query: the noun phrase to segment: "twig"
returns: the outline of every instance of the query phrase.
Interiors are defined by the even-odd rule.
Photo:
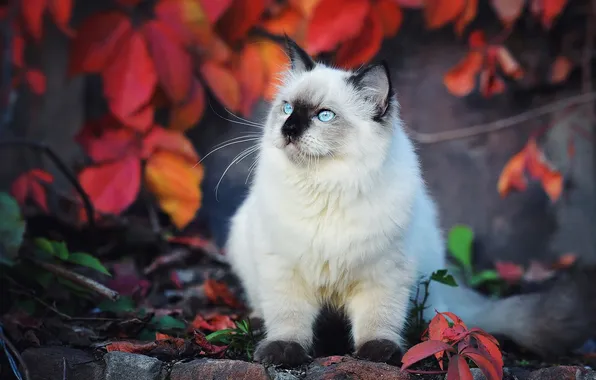
[[[15,374],[19,379],[19,373],[17,368],[13,367],[14,362],[11,356],[11,352],[15,356],[20,366],[23,373],[23,380],[30,380],[29,372],[26,364],[17,349],[5,335],[1,325],[0,326],[0,342],[7,354],[10,363],[14,372],[16,370]]]
[[[93,291],[96,293],[113,301],[117,300],[119,298],[119,294],[115,291],[94,280],[80,274],[75,273],[60,266],[53,264],[39,261],[34,259],[30,259],[34,264],[43,268],[44,269],[73,282],[74,283]]]
[[[15,289],[10,289],[10,292],[17,294],[23,295],[31,298],[47,308],[59,316],[65,319],[70,320],[72,319],[72,317],[68,315],[61,312],[53,306],[48,303],[44,301],[40,298],[34,295],[33,292],[28,292]]]
[[[589,92],[552,102],[542,106],[529,110],[517,115],[492,122],[453,130],[443,132],[431,133],[418,132],[408,128],[407,131],[414,140],[421,144],[431,144],[453,140],[489,133],[508,128],[529,120],[554,112],[561,110],[573,105],[592,102],[596,100],[596,92]]]
[[[47,145],[43,143],[39,143],[26,140],[16,139],[9,140],[0,142],[0,147],[4,146],[6,147],[23,146],[43,152],[49,157],[80,195],[85,209],[89,226],[94,230],[95,226],[95,219],[94,210],[89,198],[82,186],[67,166],[57,154]]]

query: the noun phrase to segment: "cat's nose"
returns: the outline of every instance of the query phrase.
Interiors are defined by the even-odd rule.
[[[302,131],[300,127],[297,124],[293,123],[286,123],[282,126],[281,131],[282,135],[290,142],[296,139],[301,135]]]

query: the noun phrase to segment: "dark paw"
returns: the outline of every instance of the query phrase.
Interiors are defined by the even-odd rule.
[[[299,343],[288,341],[262,341],[255,350],[254,357],[255,360],[264,364],[269,364],[280,365],[288,367],[294,367],[312,360],[305,350]]]
[[[262,318],[258,317],[250,317],[249,320],[251,330],[254,335],[261,335],[264,331],[264,321]]]
[[[402,351],[396,343],[386,339],[379,339],[366,342],[357,350],[355,356],[359,358],[375,362],[382,362],[399,365],[402,357]]]

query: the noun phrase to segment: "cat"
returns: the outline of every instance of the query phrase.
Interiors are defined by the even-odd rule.
[[[338,69],[313,60],[298,44],[286,36],[286,49],[290,61],[269,111],[260,141],[255,171],[247,196],[231,219],[226,251],[231,268],[238,277],[245,291],[253,320],[263,319],[266,336],[257,346],[254,355],[256,361],[269,364],[297,366],[310,360],[314,337],[313,326],[322,309],[337,311],[349,320],[355,356],[366,360],[398,364],[405,349],[404,330],[412,296],[420,275],[428,276],[436,270],[446,268],[445,244],[436,206],[423,179],[416,149],[404,130],[388,68],[385,63],[371,64],[354,71]],[[451,311],[463,319],[466,324],[508,336],[538,351],[549,345],[532,322],[541,301],[536,295],[498,300],[489,299],[460,284],[453,287],[431,281],[424,317],[428,321],[436,311]]]

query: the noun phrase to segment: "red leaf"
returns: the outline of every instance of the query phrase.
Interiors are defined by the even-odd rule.
[[[520,265],[510,262],[497,261],[495,264],[495,268],[501,278],[510,283],[516,283],[522,278],[524,271]]]
[[[199,161],[199,157],[192,144],[184,134],[178,131],[168,130],[158,126],[154,126],[144,139],[142,157],[147,160],[155,150],[162,149],[177,153],[185,158],[194,165]]]
[[[246,44],[239,58],[239,66],[237,71],[237,75],[239,80],[241,95],[240,111],[245,115],[249,115],[252,107],[259,97],[263,92],[265,88],[266,75],[264,62],[262,60],[260,51],[258,46],[253,44]]]
[[[170,27],[185,46],[190,46],[197,42],[206,42],[211,36],[211,27],[203,10],[200,3],[195,0],[159,0],[155,6],[154,11],[156,18]],[[198,35],[200,41],[196,41]]]
[[[430,340],[434,340],[443,341],[443,334],[446,329],[449,328],[449,323],[445,317],[441,314],[437,313],[429,323],[428,332],[428,337]],[[443,361],[441,360],[445,352],[436,352],[435,356],[439,363],[440,368],[443,369]]]
[[[373,11],[376,12],[382,23],[383,29],[383,33],[384,37],[392,37],[396,35],[402,23],[403,19],[403,13],[398,5],[395,0],[381,0],[372,4]]]
[[[552,202],[554,202],[559,199],[563,189],[563,177],[559,172],[551,168],[551,166],[540,149],[539,149],[535,139],[531,138],[528,142],[524,150],[526,151],[526,167],[531,177],[540,180],[545,191],[548,195]]]
[[[204,284],[204,291],[208,299],[213,303],[217,304],[222,303],[229,306],[233,308],[241,308],[242,304],[238,301],[230,291],[226,284],[212,279],[207,279]]]
[[[25,46],[25,42],[23,37],[18,34],[13,37],[12,46],[12,58],[13,64],[19,68],[23,66],[23,58]]]
[[[240,90],[238,82],[230,70],[216,63],[208,61],[202,64],[200,70],[205,81],[217,99],[227,108],[232,111],[237,111],[240,100]]]
[[[88,123],[79,133],[75,138],[77,142],[81,145],[91,159],[96,163],[101,163],[121,159],[128,155],[138,156],[140,152],[140,138],[135,131],[125,128],[119,128],[109,124],[104,124],[101,134],[96,135],[93,130],[97,125],[93,123]],[[105,122],[110,122],[104,118]]]
[[[29,0],[27,1],[21,1],[21,10],[24,23],[25,27],[34,39],[38,41],[41,40],[42,35],[43,31],[43,16],[47,6],[47,0]]]
[[[46,212],[49,212],[47,202],[46,191],[42,183],[47,184],[53,183],[53,177],[51,174],[39,169],[33,169],[20,175],[12,184],[11,189],[11,193],[15,198],[19,204],[24,205],[27,198],[31,198],[36,204]]]
[[[551,28],[554,20],[563,10],[567,4],[567,0],[532,0],[530,8],[532,12],[537,16],[540,16],[543,26],[547,29]]]
[[[157,81],[157,75],[142,35],[138,32],[132,32],[121,43],[115,56],[102,73],[104,84],[104,90],[111,112],[126,124],[136,128],[140,127],[129,121],[129,116],[134,116],[143,106],[147,105],[153,94]]]
[[[145,24],[143,31],[148,42],[149,50],[153,59],[159,80],[170,100],[175,103],[181,103],[188,99],[192,84],[192,62],[190,56],[172,30],[165,24],[159,21],[153,20]]]
[[[369,12],[362,28],[361,33],[354,38],[343,43],[338,50],[336,57],[336,61],[345,68],[354,68],[364,64],[371,60],[376,54],[380,48],[383,38],[383,28],[382,21],[377,12]]]
[[[48,0],[48,5],[49,11],[52,15],[55,23],[66,35],[71,36],[74,34],[73,30],[68,25],[71,17],[73,5],[73,0]]]
[[[27,70],[25,74],[27,83],[34,93],[38,95],[42,95],[46,90],[46,78],[44,74],[39,70],[35,69]]]
[[[469,94],[476,86],[476,77],[479,71],[481,70],[483,62],[483,57],[480,52],[472,51],[467,54],[465,58],[452,68],[444,75],[443,82],[451,94],[458,96],[464,96]]]
[[[213,24],[217,21],[232,4],[233,0],[219,0],[215,1],[211,0],[200,0],[201,4],[207,16],[210,23]]]
[[[503,375],[503,366],[504,364],[501,352],[497,344],[493,340],[489,338],[485,335],[476,333],[473,335],[477,342],[479,352],[489,359],[493,365],[496,370],[498,375],[498,379],[501,379]]]
[[[469,335],[469,331],[464,327],[462,325],[456,324],[452,327],[450,327],[444,330],[443,335],[444,340],[451,342],[456,342],[461,340]]]
[[[314,11],[308,27],[306,49],[310,55],[315,55],[321,52],[333,50],[340,42],[348,40],[357,36],[362,29],[364,22],[369,11],[370,5],[368,1],[354,0],[321,0],[317,5]]]
[[[526,0],[491,0],[491,4],[494,10],[499,18],[506,28],[508,28],[512,26],[522,13]]]
[[[140,188],[141,172],[141,167],[139,158],[130,155],[122,160],[102,164],[85,168],[79,174],[79,181],[96,209],[104,213],[119,214],[130,206],[136,198]]]
[[[573,62],[568,58],[564,56],[557,56],[551,67],[550,82],[556,84],[563,82],[568,78],[574,66]]]
[[[226,40],[230,42],[236,42],[245,37],[247,33],[260,19],[262,14],[266,8],[265,0],[234,0],[233,5],[227,9],[227,10],[219,20],[218,25],[219,34]]]
[[[205,354],[210,355],[218,355],[223,354],[226,350],[228,346],[216,346],[208,341],[203,333],[195,330],[194,333],[194,342],[198,345],[203,349]]]
[[[458,36],[462,35],[465,29],[474,19],[476,17],[478,5],[478,0],[466,0],[466,4],[464,9],[462,13],[457,20],[455,24],[455,30]]]
[[[474,378],[467,363],[465,358],[459,355],[455,355],[450,358],[448,370],[446,380],[473,380]]]
[[[459,354],[470,359],[477,365],[485,376],[487,380],[501,380],[503,375],[499,376],[499,372],[490,360],[484,356],[477,350],[471,347],[467,347]]]
[[[191,327],[195,329],[200,329],[210,331],[216,331],[224,329],[232,328],[236,327],[234,323],[230,317],[225,315],[221,315],[217,314],[206,319],[199,314],[197,314],[195,318],[191,324]]]
[[[118,12],[100,12],[85,19],[78,30],[76,37],[73,41],[70,49],[71,53],[69,68],[70,74],[87,73],[96,73],[102,71],[115,55],[119,47],[122,43],[123,39],[129,38],[132,28],[129,18]]]
[[[192,83],[190,98],[187,103],[178,106],[174,106],[171,112],[169,124],[169,128],[180,131],[184,131],[195,125],[201,118],[204,112],[205,106],[205,96],[203,87],[199,81],[195,79]]]
[[[467,327],[463,321],[463,320],[453,313],[451,312],[442,312],[440,313],[450,318],[454,324],[455,325],[459,325],[463,327],[465,329],[467,329]]]
[[[453,347],[446,343],[441,341],[433,340],[427,340],[412,347],[406,352],[402,358],[402,362],[403,364],[401,368],[403,370],[415,363],[436,353],[444,351],[454,351]]]
[[[464,11],[466,4],[466,0],[426,0],[424,8],[424,13],[426,25],[429,29],[436,29],[443,26],[457,17]]]
[[[157,345],[155,342],[143,343],[136,343],[123,341],[121,342],[114,342],[107,345],[105,347],[108,352],[117,351],[121,352],[125,352],[139,354],[146,354],[148,353],[157,347]]]
[[[301,44],[303,41],[308,19],[304,17],[300,10],[293,7],[288,6],[275,17],[267,20],[260,24],[260,27],[264,29],[268,32],[275,35],[283,35],[284,33],[295,39],[297,43]]]

